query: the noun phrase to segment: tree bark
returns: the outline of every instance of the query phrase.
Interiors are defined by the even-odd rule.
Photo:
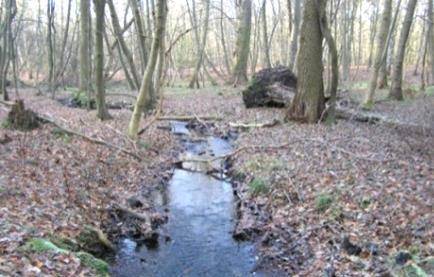
[[[162,46],[162,41],[165,31],[166,20],[167,14],[167,0],[159,0],[157,3],[157,14],[155,32],[154,37],[152,42],[152,46],[149,60],[147,64],[146,68],[141,85],[138,97],[129,123],[128,132],[128,136],[133,139],[137,138],[138,131],[140,120],[141,115],[152,99],[151,97],[152,77],[153,77],[158,55]]]
[[[263,56],[264,60],[263,65],[267,67],[267,68],[271,68],[270,48],[268,42],[268,30],[267,25],[266,6],[266,0],[263,0],[261,12],[262,26],[262,30],[263,50]]]
[[[85,92],[88,97],[88,103],[90,103],[91,88],[91,84],[90,80],[91,76],[90,61],[91,57],[90,52],[90,39],[89,41],[90,33],[90,4],[89,0],[80,0],[80,54],[80,71],[79,86],[80,92]]]
[[[249,54],[250,42],[251,25],[252,11],[252,4],[251,0],[237,0],[240,9],[239,16],[239,22],[237,34],[236,48],[235,53],[236,60],[235,65],[233,71],[233,85],[235,86],[246,83],[248,79],[247,74],[247,66]]]
[[[95,73],[96,93],[96,97],[97,117],[102,120],[112,119],[107,109],[105,98],[104,70],[104,52],[103,45],[104,23],[105,8],[106,0],[94,0],[94,5],[96,17],[95,20],[95,40],[96,68]]]
[[[204,21],[201,40],[199,42],[199,37],[196,27],[195,30],[195,36],[197,44],[198,54],[196,65],[191,79],[189,84],[189,88],[194,88],[195,84],[198,89],[199,87],[199,82],[198,78],[199,72],[203,64],[205,50],[208,31],[209,23],[210,4],[210,0],[204,0],[205,8],[205,16]],[[197,25],[195,5],[193,0],[193,8],[191,12],[192,25]]]
[[[303,19],[300,34],[300,48],[297,59],[297,69],[298,73],[297,92],[288,110],[286,118],[292,120],[296,120],[309,123],[316,123],[322,115],[325,106],[325,102],[323,81],[322,46],[323,36],[321,30],[318,10],[316,0],[306,0],[303,15]],[[323,0],[319,0],[318,4],[323,5]]]
[[[384,0],[383,13],[381,22],[380,31],[377,36],[377,44],[375,54],[375,61],[371,69],[371,74],[369,84],[369,88],[367,96],[364,102],[365,107],[369,107],[373,104],[375,92],[377,85],[379,71],[383,62],[382,56],[385,48],[389,28],[391,19],[392,0]]]
[[[54,16],[54,12],[55,8],[53,0],[48,0],[47,3],[47,37],[48,59],[49,74],[48,78],[49,86],[49,90],[51,94],[51,96],[53,99],[55,95],[54,82],[54,47],[53,42]]]
[[[122,32],[119,23],[118,15],[117,15],[115,7],[112,0],[107,0],[107,3],[109,7],[111,16],[112,24],[115,34],[122,51],[126,58],[125,62],[129,65],[130,71],[130,73],[134,82],[135,88],[136,89],[140,87],[140,84],[138,75],[132,54],[128,48],[126,43],[122,35]]]
[[[293,71],[296,64],[296,59],[298,48],[299,34],[300,30],[301,18],[301,1],[303,0],[295,0],[294,3],[293,23],[291,43],[290,49],[289,68]]]
[[[336,103],[337,92],[339,77],[338,54],[336,44],[330,29],[328,25],[326,14],[325,1],[317,0],[317,7],[320,18],[320,26],[322,34],[326,41],[328,46],[331,57],[331,66],[332,70],[331,83],[329,87],[330,103],[330,107],[328,110],[328,120],[333,122],[335,121]]]
[[[415,10],[417,2],[417,0],[409,0],[407,7],[407,10],[401,32],[394,64],[392,74],[392,84],[389,93],[388,98],[398,100],[403,100],[402,86],[403,72],[403,65],[406,47],[408,38],[413,20]]]
[[[148,54],[146,50],[146,36],[144,30],[144,25],[140,10],[138,5],[137,0],[129,0],[129,2],[131,6],[134,17],[134,22],[136,30],[139,46],[142,69],[146,67],[147,60],[148,58],[147,56]]]
[[[433,4],[433,0],[428,0],[428,23],[427,21],[428,27],[428,31],[427,36],[429,52],[431,62],[430,67],[431,65],[431,84],[433,84],[434,82],[434,30],[433,26],[434,28]]]

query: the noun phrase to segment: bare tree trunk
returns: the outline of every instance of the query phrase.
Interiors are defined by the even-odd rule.
[[[293,28],[291,42],[290,53],[289,64],[289,68],[293,71],[294,71],[296,63],[296,59],[298,48],[299,35],[301,22],[301,1],[303,0],[294,0],[294,4],[293,23]]]
[[[57,67],[57,70],[55,76],[55,83],[57,83],[59,79],[64,72],[64,65],[65,61],[64,57],[66,54],[66,48],[68,40],[71,12],[71,6],[72,0],[68,0],[67,14],[66,19],[66,24],[61,47],[59,63]]]
[[[95,16],[96,14],[95,23],[95,47],[96,61],[95,68],[96,66],[95,75],[96,93],[96,97],[97,117],[102,120],[106,120],[112,118],[109,113],[106,106],[105,98],[104,65],[104,50],[103,45],[104,23],[105,8],[106,0],[94,0]]]
[[[113,29],[115,33],[117,39],[122,51],[126,58],[125,62],[129,65],[131,76],[132,74],[132,80],[134,81],[135,89],[139,88],[140,84],[138,75],[132,54],[128,48],[126,43],[122,35],[122,32],[119,23],[118,15],[117,15],[115,7],[112,0],[107,0],[107,4],[108,4],[111,16],[112,23]]]
[[[147,56],[148,54],[146,50],[146,36],[144,30],[144,25],[140,10],[138,5],[137,0],[129,0],[129,2],[131,6],[134,17],[134,22],[137,34],[137,36],[139,44],[140,56],[141,60],[142,68],[146,67],[147,60]]]
[[[203,64],[204,54],[205,50],[208,31],[209,23],[210,4],[210,0],[203,0],[205,5],[205,15],[202,33],[201,41],[199,41],[199,37],[196,27],[195,30],[195,35],[197,43],[198,51],[198,56],[195,68],[191,79],[189,84],[189,88],[194,88],[195,84],[197,88],[199,88],[198,75],[201,68]],[[197,20],[195,14],[196,13],[195,8],[194,0],[193,1],[193,8],[191,12],[192,22],[192,26],[197,25]]]
[[[322,115],[325,106],[325,102],[323,80],[322,46],[323,36],[321,30],[318,10],[317,5],[317,0],[306,0],[303,15],[303,19],[300,32],[300,47],[297,59],[297,70],[298,74],[297,87],[297,92],[288,110],[286,118],[292,120],[296,120],[309,123],[316,123]],[[319,0],[320,6],[324,5],[323,0]]]
[[[433,9],[433,0],[428,0],[428,23],[427,21],[428,27],[428,31],[427,36],[429,52],[431,64],[430,63],[431,69],[431,84],[434,83],[434,30],[433,26],[434,22]]]
[[[48,0],[47,3],[47,36],[48,58],[49,74],[48,78],[49,86],[49,90],[51,94],[52,99],[53,98],[55,97],[54,78],[54,50],[53,39],[54,20],[54,16],[55,6],[53,0]]]
[[[316,0],[317,4],[318,14],[319,12],[321,32],[325,39],[327,43],[331,57],[331,64],[332,72],[331,83],[329,89],[331,90],[327,93],[331,96],[330,103],[330,107],[328,111],[328,120],[334,123],[335,119],[336,100],[338,84],[339,79],[339,75],[338,56],[336,44],[334,39],[332,36],[331,31],[328,25],[326,14],[326,5],[325,1],[320,0]]]
[[[3,30],[2,34],[3,40],[3,48],[0,47],[0,91],[3,95],[3,100],[8,101],[9,97],[7,90],[6,91],[7,78],[9,66],[12,56],[14,45],[13,46],[12,27],[12,23],[17,12],[16,1],[14,0],[6,0],[5,11],[6,11],[5,16]]]
[[[263,65],[264,65],[268,68],[271,68],[270,47],[269,49],[268,38],[267,22],[266,9],[266,0],[263,0],[261,11],[262,25],[262,30],[263,50],[263,56],[264,60]]]
[[[91,77],[90,58],[91,60],[90,49],[90,43],[89,39],[90,35],[90,4],[89,0],[80,0],[80,63],[80,71],[79,88],[80,92],[85,92],[88,98],[88,105],[90,105],[91,93],[90,79]],[[90,106],[87,107],[90,108]]]
[[[155,33],[153,38],[151,51],[149,60],[146,67],[139,93],[129,124],[128,131],[128,136],[133,139],[137,138],[140,119],[141,115],[146,107],[148,106],[148,102],[152,101],[151,94],[152,79],[153,77],[158,55],[162,46],[162,40],[164,36],[165,32],[166,19],[167,15],[167,0],[158,0],[157,5],[157,15],[155,27]]]
[[[248,79],[247,76],[247,66],[249,54],[250,42],[251,25],[252,11],[252,4],[251,0],[237,0],[237,3],[240,10],[239,15],[239,24],[237,34],[237,38],[235,54],[236,60],[235,65],[233,71],[233,85],[235,86],[246,83]]]
[[[377,85],[378,76],[380,68],[383,62],[382,56],[385,48],[386,44],[387,37],[390,24],[391,16],[392,0],[384,0],[383,13],[381,22],[380,31],[377,36],[377,44],[375,52],[375,61],[371,69],[371,74],[369,84],[369,88],[367,97],[364,102],[364,106],[369,108],[373,103],[375,92]]]
[[[408,38],[413,20],[415,10],[417,2],[417,0],[409,0],[406,14],[401,32],[394,64],[392,74],[392,84],[389,93],[388,98],[398,100],[403,100],[402,88],[403,70],[403,65],[406,47]]]

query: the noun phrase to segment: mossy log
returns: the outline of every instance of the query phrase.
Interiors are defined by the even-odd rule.
[[[242,93],[244,103],[246,108],[261,107],[285,107],[290,103],[294,96],[296,91],[297,79],[294,73],[287,67],[279,66],[281,67],[270,68],[264,69],[254,74],[250,84]]]

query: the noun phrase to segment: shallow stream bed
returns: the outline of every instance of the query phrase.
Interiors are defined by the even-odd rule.
[[[138,245],[130,239],[126,238],[120,242],[120,249],[116,256],[112,269],[112,276],[256,276],[261,275],[254,272],[256,260],[253,244],[249,242],[240,242],[233,239],[232,234],[236,218],[235,198],[231,183],[204,173],[176,168],[167,189],[161,197],[162,207],[168,211],[168,223],[162,227],[158,246],[154,248],[149,248],[144,245]],[[232,150],[229,141],[216,137],[203,137],[193,140],[190,132],[183,123],[175,122],[172,125],[172,132],[178,135],[183,148],[190,156],[201,157],[222,156]],[[215,164],[221,166],[220,176],[223,177],[224,164],[217,160]]]

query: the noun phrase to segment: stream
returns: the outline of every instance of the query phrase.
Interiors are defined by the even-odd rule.
[[[218,166],[221,178],[217,178],[201,172],[196,172],[193,165],[187,165],[190,170],[180,169],[175,169],[167,189],[161,197],[163,208],[168,211],[168,223],[161,227],[161,233],[158,246],[154,248],[149,248],[144,245],[140,245],[128,238],[122,239],[111,272],[113,276],[242,276],[261,276],[254,271],[256,261],[253,244],[249,242],[240,242],[233,239],[232,234],[236,218],[235,197],[233,191],[232,184],[223,180],[225,167],[222,161],[213,162],[213,167]],[[194,157],[209,157],[223,155],[231,151],[232,147],[229,141],[218,137],[206,136],[192,139],[192,135],[186,124],[181,122],[171,122],[172,132],[178,136],[183,150],[183,154]]]

